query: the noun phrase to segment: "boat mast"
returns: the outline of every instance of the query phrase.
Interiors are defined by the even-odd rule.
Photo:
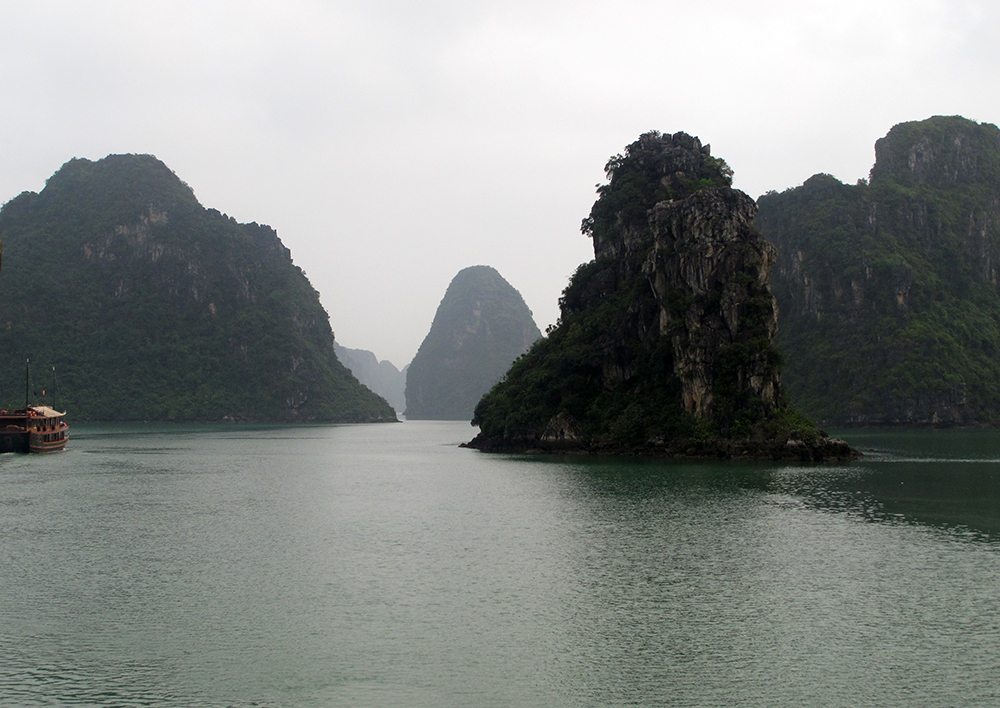
[[[27,410],[29,403],[29,389],[30,367],[30,359],[26,359],[26,373],[25,396],[25,410]]]

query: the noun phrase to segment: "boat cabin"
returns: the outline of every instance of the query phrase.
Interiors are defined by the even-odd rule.
[[[29,406],[12,411],[0,411],[0,452],[44,452],[64,449],[68,438],[68,426],[63,419],[65,412],[60,412],[48,406]]]

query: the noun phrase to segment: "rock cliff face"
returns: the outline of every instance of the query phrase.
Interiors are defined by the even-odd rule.
[[[772,345],[778,315],[767,283],[776,252],[751,226],[757,208],[750,197],[730,187],[731,170],[694,136],[648,133],[608,162],[608,180],[582,230],[593,238],[596,259],[578,269],[560,301],[562,316],[557,326],[508,372],[507,376],[478,404],[473,422],[482,428],[471,446],[487,450],[578,449],[593,451],[704,455],[742,455],[818,459],[853,455],[845,443],[828,439],[807,421],[786,410],[780,382],[780,357]]]
[[[788,358],[785,381],[793,398],[808,413],[832,424],[967,424],[1000,422],[1000,295],[997,272],[1000,262],[1000,129],[957,117],[936,117],[923,121],[899,124],[876,143],[876,161],[867,184],[845,185],[828,175],[815,175],[797,188],[760,197],[756,226],[779,249],[773,288],[780,306],[781,322],[778,343]]]
[[[770,342],[777,328],[777,313],[768,290],[768,280],[775,258],[774,248],[759,238],[751,226],[757,206],[742,192],[727,188],[699,190],[684,200],[659,202],[650,213],[653,243],[642,269],[657,300],[660,336],[668,336],[673,346],[675,375],[681,380],[683,409],[698,418],[712,416],[718,355],[748,342],[750,331]],[[730,373],[740,394],[760,401],[766,412],[772,412],[781,405],[779,372],[772,349],[762,346],[735,361]],[[689,303],[685,309],[675,304],[679,296]]]
[[[24,359],[31,358],[33,372],[58,370],[60,403],[78,420],[172,420],[367,421],[396,420],[389,404],[363,387],[336,359],[329,320],[309,282],[270,226],[243,224],[198,203],[191,189],[158,160],[150,155],[113,155],[97,162],[73,159],[52,176],[41,193],[26,192],[7,203],[0,212],[0,233],[6,254],[0,292],[0,391],[5,407],[17,402],[16,391],[23,389]],[[34,388],[52,390],[48,374]]]
[[[408,368],[406,378],[406,418],[411,419],[436,419],[469,420],[478,401],[497,381],[519,355],[523,354],[540,335],[531,313],[520,294],[494,269],[488,266],[474,266],[460,271],[451,282],[439,306],[429,332]]]

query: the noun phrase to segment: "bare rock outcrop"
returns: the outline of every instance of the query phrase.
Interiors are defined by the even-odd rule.
[[[684,410],[699,418],[712,414],[714,381],[719,353],[744,339],[749,317],[757,319],[752,323],[770,340],[777,330],[777,311],[766,287],[776,255],[774,247],[761,239],[751,226],[757,205],[744,193],[730,188],[701,190],[681,201],[664,201],[654,206],[650,215],[654,244],[642,267],[659,304],[659,335],[670,337],[674,350],[674,370],[681,382]],[[780,378],[777,368],[771,365],[766,351],[754,352],[735,365],[736,386],[759,399],[770,412],[780,405]],[[688,307],[671,307],[670,303],[677,301],[680,293]]]

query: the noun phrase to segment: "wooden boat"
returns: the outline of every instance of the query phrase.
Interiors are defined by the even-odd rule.
[[[60,450],[65,447],[68,437],[68,426],[63,419],[65,412],[60,412],[48,406],[28,406],[12,411],[0,411],[0,452],[44,452]]]

